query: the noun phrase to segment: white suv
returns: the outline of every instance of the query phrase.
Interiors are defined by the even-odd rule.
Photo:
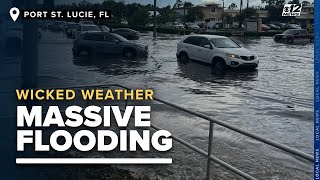
[[[214,35],[190,35],[182,38],[182,40],[178,43],[177,48],[177,58],[182,61],[186,62],[191,59],[211,64],[213,68],[223,69],[227,67],[238,67],[255,68],[258,66],[259,62],[256,55],[255,55],[247,49],[243,48],[237,43],[231,39],[227,37]]]

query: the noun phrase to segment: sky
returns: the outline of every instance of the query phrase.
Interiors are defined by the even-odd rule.
[[[157,0],[157,6],[162,7],[169,5],[173,6],[176,1],[177,0]],[[122,0],[126,3],[135,3],[133,2],[144,4],[153,4],[154,0]],[[214,2],[222,4],[222,0],[185,0],[191,2],[196,5],[206,2]],[[77,3],[82,1],[84,0],[55,0],[56,4],[73,3]],[[261,0],[249,0],[249,6],[263,6],[266,4],[261,4]],[[240,4],[240,0],[225,0],[225,7],[228,7],[230,4],[235,3],[239,8]],[[105,0],[86,0],[86,1],[94,3],[100,3],[104,1]],[[247,0],[243,0],[243,5],[246,6],[247,2]],[[313,2],[313,0],[312,0],[308,0],[306,1]],[[286,0],[287,2],[291,0]],[[300,2],[302,1],[304,0],[300,0]]]

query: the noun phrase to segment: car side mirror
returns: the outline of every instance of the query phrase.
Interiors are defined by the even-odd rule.
[[[112,41],[118,44],[120,41],[121,40],[115,39]]]
[[[211,49],[213,48],[209,45],[204,45],[204,48]]]

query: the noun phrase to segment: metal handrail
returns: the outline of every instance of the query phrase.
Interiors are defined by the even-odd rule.
[[[154,97],[153,96],[153,100],[160,102],[167,105],[178,109],[193,115],[209,121],[210,123],[209,133],[209,137],[208,152],[206,152],[179,138],[173,135],[171,135],[172,138],[187,147],[208,158],[207,167],[207,179],[211,179],[211,160],[246,179],[253,180],[257,179],[240,170],[221,160],[217,158],[212,155],[212,151],[213,143],[212,145],[214,123],[239,133],[257,140],[264,143],[282,150],[288,153],[299,157],[309,161],[310,162],[314,162],[314,157],[311,155],[306,153],[290,147],[271,140],[260,136],[242,129],[234,126],[230,124],[213,118],[205,114],[194,111],[188,109],[167,101]],[[48,87],[42,89],[69,89],[74,88],[72,89],[85,88],[93,88],[99,87],[103,88],[110,87],[119,87],[124,89],[131,90],[132,89],[122,85],[116,84],[91,84],[93,85],[75,86],[67,86],[56,88],[58,87]],[[151,124],[151,127],[157,130],[161,129]],[[7,92],[11,91],[5,91],[1,90],[0,93]],[[127,99],[125,102],[125,106],[127,106]]]
[[[239,133],[247,136],[267,144],[277,148],[294,155],[298,156],[311,162],[314,162],[314,157],[311,155],[306,153],[290,147],[276,142],[247,131],[237,127],[223,121],[218,120],[211,117],[202,113],[196,112],[167,101],[154,97],[152,99],[162,103],[181,110],[193,115],[197,116],[201,118],[220,125],[226,128],[230,129]],[[126,89],[131,90],[131,89],[121,85],[116,84],[112,84],[109,86],[117,86]],[[105,87],[109,87],[108,84],[107,86],[103,86]]]
[[[311,155],[306,153],[290,147],[271,140],[260,136],[242,129],[229,124],[223,121],[217,120],[207,115],[197,112],[184,108],[180,106],[163,100],[157,99],[158,101],[176,108],[194,115],[207,120],[211,122],[213,122],[222,126],[226,128],[230,129],[239,133],[247,136],[257,140],[264,143],[272,146],[277,148],[294,155],[298,156],[311,162],[314,162],[314,157]]]
[[[211,163],[211,160],[222,166],[231,171],[246,179],[251,180],[257,180],[257,179],[242,171],[223,161],[208,153],[189,143],[185,141],[174,135],[171,135],[172,139],[176,140],[177,141],[183,145],[200,154],[203,156],[208,158],[208,163],[212,164]],[[207,163],[207,179],[211,179],[211,164],[209,167]],[[151,127],[157,130],[161,130],[161,129],[153,125],[151,125]],[[209,145],[209,147],[210,147],[212,148],[213,147]]]

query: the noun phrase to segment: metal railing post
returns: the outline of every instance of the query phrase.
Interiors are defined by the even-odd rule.
[[[211,167],[212,165],[210,157],[212,155],[213,143],[213,133],[214,123],[211,121],[210,120],[209,135],[208,151],[207,162],[207,180],[211,180],[212,179],[211,176],[211,169],[212,169]]]

